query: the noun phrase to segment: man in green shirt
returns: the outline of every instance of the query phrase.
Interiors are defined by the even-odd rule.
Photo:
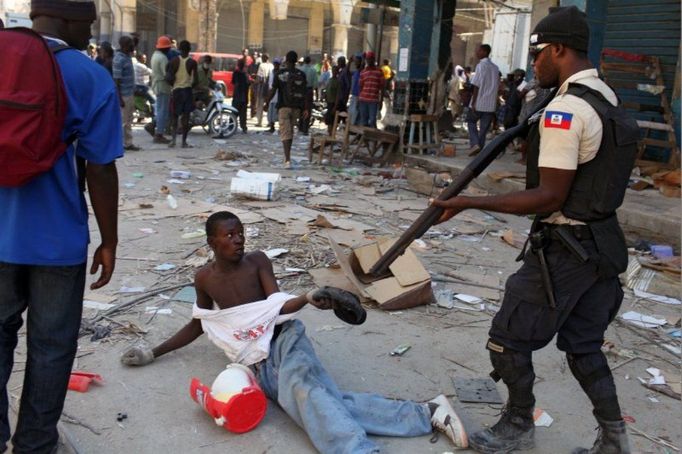
[[[197,72],[197,79],[195,87],[193,88],[193,92],[195,101],[202,101],[206,107],[210,103],[212,98],[211,92],[216,86],[216,82],[212,79],[213,73],[211,66],[212,64],[212,57],[209,55],[205,55],[200,59],[200,63]]]
[[[170,142],[163,134],[168,126],[169,114],[169,107],[171,91],[171,86],[165,79],[168,62],[168,54],[172,46],[171,40],[166,36],[160,36],[157,41],[156,49],[151,58],[151,69],[152,67],[151,82],[152,89],[156,97],[156,115],[155,122],[150,124],[150,133],[154,134],[153,143],[159,143],[166,144]],[[153,129],[155,123],[155,130]]]

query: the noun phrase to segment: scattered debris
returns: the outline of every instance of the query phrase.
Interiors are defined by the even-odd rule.
[[[154,267],[154,270],[159,271],[167,271],[175,268],[177,266],[176,265],[168,263],[164,263]]]
[[[401,344],[392,350],[389,354],[391,356],[403,356],[411,347],[411,345],[407,344]]]
[[[629,311],[621,315],[622,319],[636,326],[644,328],[654,328],[665,325],[668,322],[664,319],[656,318],[651,316],[645,315],[635,311]]]
[[[103,384],[103,379],[100,375],[92,373],[81,371],[72,371],[69,379],[68,386],[69,390],[75,391],[83,393],[87,392],[91,383],[99,384]]]
[[[682,303],[679,299],[657,295],[636,289],[634,291],[635,296],[639,298],[643,298],[647,299],[661,303],[672,305],[678,305],[682,304]]]
[[[534,424],[537,427],[550,427],[554,421],[552,417],[544,410],[536,407],[533,414]]]
[[[453,293],[451,289],[445,288],[447,289],[442,289],[437,291],[435,295],[436,299],[436,304],[441,307],[448,309],[452,309],[454,306],[453,297]]]
[[[191,239],[202,238],[206,236],[206,232],[202,227],[201,229],[197,229],[191,232],[188,232],[181,235],[182,240],[183,239]]]
[[[168,206],[172,209],[174,210],[178,208],[178,204],[176,199],[170,194],[168,194],[166,198]]]
[[[237,151],[219,150],[214,157],[215,160],[226,161],[230,161],[248,158],[245,155]]]
[[[230,193],[234,196],[240,196],[260,200],[274,200],[278,198],[278,186],[281,180],[280,174],[274,173],[264,173],[248,172],[243,170],[239,170],[236,177],[231,178]]]
[[[106,303],[95,301],[84,299],[83,303],[83,307],[89,309],[101,310],[105,310],[109,309],[114,306],[114,304]]]
[[[276,249],[271,249],[264,251],[264,252],[269,259],[272,259],[284,254],[288,253],[289,251],[288,249],[280,248],[274,248]]]
[[[119,289],[118,293],[138,293],[143,292],[145,291],[145,287],[131,287],[123,286]]]
[[[117,300],[117,297],[109,295],[98,293],[91,292],[83,296],[83,303],[85,308],[100,310],[105,310],[110,308],[114,306],[113,302]]]
[[[522,235],[511,230],[507,230],[503,232],[501,237],[506,243],[518,249],[522,249],[527,239],[527,235]]]
[[[172,170],[171,169],[170,173],[171,178],[190,179],[192,175],[190,171]]]
[[[150,314],[172,315],[172,309],[168,308],[160,308],[153,306],[149,307],[145,307],[145,313]]]
[[[179,290],[172,298],[173,300],[178,301],[194,304],[196,301],[196,292],[193,286],[186,286]]]

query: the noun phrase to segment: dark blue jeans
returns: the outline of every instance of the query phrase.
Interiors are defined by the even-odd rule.
[[[82,303],[85,281],[85,264],[74,266],[37,266],[0,263],[0,449],[6,444],[10,437],[10,430],[8,418],[8,399],[6,386],[12,370],[14,350],[17,344],[17,333],[23,323],[22,314],[27,309],[27,358],[17,426],[12,440],[15,453],[51,453],[58,442],[57,424],[60,418],[73,362],[76,351],[82,311]]]
[[[359,109],[359,123],[361,126],[365,126],[373,128],[376,128],[377,117],[377,113],[379,104],[374,102],[359,101],[358,107]]]
[[[484,147],[486,140],[486,135],[492,123],[495,113],[493,112],[487,112],[471,111],[470,109],[467,119],[467,124],[469,135],[470,147],[477,145],[482,149]],[[477,124],[480,120],[480,128],[477,128]]]

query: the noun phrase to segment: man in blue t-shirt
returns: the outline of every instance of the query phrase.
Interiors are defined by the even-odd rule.
[[[352,73],[351,80],[350,99],[348,108],[351,124],[355,125],[359,124],[359,115],[358,102],[360,91],[360,75],[364,67],[363,60],[363,53],[359,53],[354,56],[353,60],[355,67],[355,71]]]
[[[14,351],[25,310],[27,327],[27,361],[18,419],[12,442],[15,453],[50,453],[56,451],[58,440],[57,424],[62,411],[78,339],[86,274],[87,253],[89,238],[87,205],[79,183],[79,174],[86,178],[90,199],[101,235],[101,243],[94,252],[90,273],[95,274],[101,268],[101,275],[89,288],[96,289],[108,284],[114,269],[117,238],[118,181],[115,160],[122,156],[122,127],[117,91],[106,70],[79,51],[87,46],[96,12],[94,3],[59,0],[31,0],[31,16],[34,30],[42,35],[51,46],[67,44],[73,48],[56,53],[67,96],[67,112],[62,136],[64,140],[75,134],[76,140],[49,170],[20,187],[0,188],[0,342],[0,452],[4,452],[10,437],[6,384],[12,372]]]

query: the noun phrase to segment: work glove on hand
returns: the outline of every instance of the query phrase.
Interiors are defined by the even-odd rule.
[[[366,312],[356,295],[348,291],[335,287],[326,286],[312,291],[306,295],[309,302],[319,309],[325,310],[332,309],[337,317],[346,323],[358,325],[364,323],[366,316]]]
[[[142,345],[135,345],[130,347],[122,353],[120,360],[124,365],[133,366],[143,366],[149,364],[154,361],[154,355],[152,351],[148,346]]]

